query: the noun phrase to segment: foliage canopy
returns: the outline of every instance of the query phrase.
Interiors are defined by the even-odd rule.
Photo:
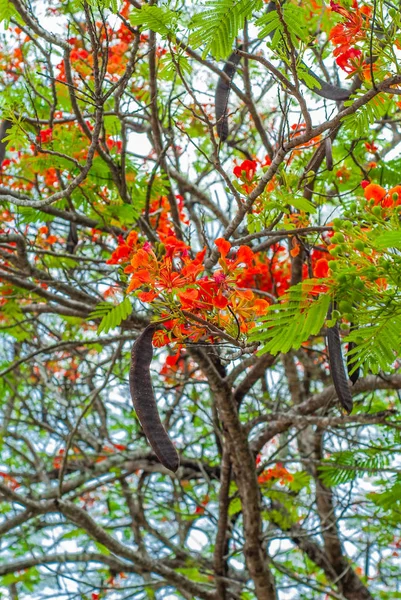
[[[0,56],[0,388],[1,392],[0,469],[0,596],[11,599],[84,599],[327,600],[401,599],[400,463],[401,247],[400,66],[401,6],[386,0],[297,1],[225,0],[166,2],[127,0],[0,0],[1,43]],[[141,428],[152,427],[153,392],[163,424],[181,459],[175,474],[160,463]],[[354,406],[349,415],[342,413],[339,382],[347,366]],[[149,386],[150,339],[131,356],[132,346],[149,324],[153,339],[152,390]],[[341,332],[342,355],[328,356],[326,335]],[[128,385],[131,360],[131,390],[139,412],[134,412]]]

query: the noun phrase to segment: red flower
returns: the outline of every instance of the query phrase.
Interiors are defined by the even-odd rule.
[[[348,73],[353,73],[358,68],[358,64],[356,59],[360,58],[362,54],[361,50],[354,47],[348,49],[341,53],[343,46],[333,51],[334,56],[336,56],[336,62],[339,67]]]
[[[219,238],[215,240],[215,244],[219,250],[220,253],[222,258],[226,257],[231,248],[231,243],[223,238]]]
[[[349,47],[353,43],[359,39],[363,38],[365,34],[362,30],[364,23],[364,19],[361,12],[358,7],[357,1],[353,0],[353,11],[349,10],[336,3],[331,0],[331,9],[341,15],[345,18],[345,22],[337,24],[330,32],[329,39],[336,45],[345,46]]]
[[[237,253],[237,258],[236,263],[238,264],[243,263],[249,266],[252,264],[254,258],[254,254],[252,250],[247,246],[240,246]]]
[[[314,270],[314,276],[318,278],[325,278],[328,276],[329,268],[328,261],[324,258],[320,258],[316,263]]]
[[[122,236],[119,236],[118,241],[119,244],[116,250],[112,253],[111,257],[105,262],[108,264],[118,264],[121,262],[127,262],[135,247],[137,243],[138,237],[138,233],[132,230],[125,241]]]
[[[251,183],[254,177],[256,172],[257,164],[255,161],[248,160],[244,160],[241,165],[237,165],[233,170],[234,175],[239,178],[244,180],[244,179]]]
[[[41,130],[39,133],[40,140],[42,144],[47,143],[48,143],[52,140],[52,136],[53,132],[52,128],[47,128],[49,129]]]
[[[375,142],[369,143],[371,142],[365,142],[365,146],[368,151],[369,152],[373,154],[378,150],[378,147],[373,143]]]

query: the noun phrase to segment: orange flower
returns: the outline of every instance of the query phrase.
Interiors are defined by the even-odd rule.
[[[383,291],[387,289],[388,283],[386,278],[378,278],[377,280],[376,278],[376,283],[379,289]]]
[[[401,204],[401,185],[397,185],[389,190],[388,194],[391,199],[395,201],[395,203],[397,206]]]
[[[215,244],[217,247],[220,253],[222,258],[226,257],[231,248],[231,243],[223,238],[219,238],[215,240]]]
[[[146,302],[151,302],[159,295],[155,292],[153,291],[150,291],[146,292],[142,292],[138,293],[138,297],[141,301]]]
[[[317,260],[314,270],[314,276],[317,278],[326,278],[328,275],[329,271],[329,267],[328,262],[325,258],[320,258],[322,259]]]
[[[255,311],[258,316],[261,315],[266,314],[267,310],[268,310],[269,304],[266,300],[262,299],[256,299],[253,303],[253,307]]]
[[[364,190],[364,196],[368,201],[373,199],[375,205],[379,204],[383,199],[386,195],[386,190],[381,186],[377,184],[373,183],[369,183]]]
[[[286,482],[291,482],[294,478],[293,476],[281,463],[277,463],[275,467],[265,470],[258,478],[258,482],[263,484],[273,479],[279,479],[282,486]]]
[[[254,257],[254,254],[252,250],[247,246],[240,246],[240,247],[237,252],[236,263],[238,264],[243,263],[247,265],[251,265],[253,261]]]

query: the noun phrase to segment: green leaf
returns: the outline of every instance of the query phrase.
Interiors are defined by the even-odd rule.
[[[12,18],[20,17],[17,12],[12,3],[8,0],[0,0],[0,23],[3,22],[5,30],[9,28],[10,20]]]
[[[158,6],[154,5],[150,6],[145,4],[139,9],[135,9],[133,13],[130,16],[130,21],[133,26],[143,26],[159,34],[165,38],[172,34],[175,28],[176,21],[178,16],[177,12],[170,9],[165,6]]]
[[[387,231],[376,238],[375,242],[378,249],[389,248],[394,248],[401,249],[401,231]]]
[[[401,351],[401,316],[397,315],[391,315],[385,316],[380,307],[376,315],[372,313],[366,315],[371,321],[370,323],[359,327],[353,330],[344,340],[348,342],[355,342],[355,347],[347,353],[352,359],[352,363],[354,370],[359,366],[363,367],[366,373],[369,370],[376,375],[380,370],[387,371],[391,368],[394,361]]]
[[[396,483],[389,489],[381,493],[375,493],[369,494],[370,499],[378,506],[379,506],[385,510],[390,510],[395,509],[399,514],[401,499],[401,481],[396,481]]]
[[[316,209],[312,203],[308,200],[306,198],[300,197],[295,197],[297,198],[293,198],[289,201],[292,206],[297,209],[303,211],[311,213],[316,213]]]
[[[28,146],[29,140],[25,132],[21,126],[20,122],[16,122],[7,130],[7,135],[3,137],[1,141],[7,142],[7,147],[12,146],[19,150],[24,148]]]
[[[106,333],[111,330],[119,326],[132,312],[132,304],[127,296],[119,305],[112,305],[106,302],[99,303],[88,317],[88,321],[102,317],[102,319],[97,330],[98,335],[102,332]]]
[[[388,111],[392,102],[391,98],[382,93],[378,94],[368,102],[360,107],[355,113],[346,116],[341,119],[346,129],[351,132],[354,137],[361,137],[365,136],[371,125],[380,120]],[[358,98],[361,93],[365,93],[367,90],[358,90],[359,93],[351,96],[352,97],[343,104],[346,106],[351,106]]]
[[[228,515],[231,516],[242,511],[242,506],[241,501],[239,497],[235,497],[230,503],[228,510]]]
[[[29,207],[16,207],[16,211],[20,216],[19,221],[22,223],[50,222],[54,220],[55,216],[43,212],[37,209]]]
[[[357,450],[347,450],[334,453],[318,468],[322,482],[328,486],[335,486],[353,481],[358,477],[374,471],[379,471],[388,466],[391,455],[388,451],[384,452],[380,449],[372,449],[364,450],[361,449]]]
[[[112,13],[117,13],[120,2],[117,0],[87,0],[88,4],[96,8],[109,9]]]
[[[193,31],[190,37],[190,44],[195,48],[205,44],[203,55],[204,58],[209,52],[217,59],[226,59],[232,51],[234,41],[240,30],[244,27],[245,19],[251,15],[253,11],[261,9],[262,4],[261,0],[205,0],[204,9],[193,18],[189,26]]]
[[[261,318],[262,324],[252,330],[249,337],[250,341],[261,341],[263,345],[258,354],[270,353],[274,355],[287,352],[292,348],[297,349],[312,335],[318,335],[325,320],[331,297],[327,294],[321,294],[317,299],[309,294],[316,285],[320,284],[321,280],[311,279],[292,287],[282,299],[281,303],[270,306],[266,315]]]
[[[321,83],[306,70],[303,65],[299,65],[297,68],[297,72],[299,76],[299,77],[305,84],[309,89],[315,88],[320,90],[322,86]]]
[[[93,543],[100,553],[106,556],[110,555],[110,552],[108,548],[99,542],[95,540],[93,540]]]
[[[294,46],[299,47],[299,40],[307,43],[309,35],[306,23],[305,13],[302,7],[287,3],[282,8],[283,19],[286,25]],[[285,32],[283,23],[281,21],[277,11],[271,11],[259,18],[256,22],[256,26],[261,28],[257,36],[262,39],[270,36],[274,32],[270,45],[274,49],[277,47],[281,40],[285,39]]]

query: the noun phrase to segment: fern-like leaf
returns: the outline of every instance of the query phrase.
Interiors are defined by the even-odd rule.
[[[217,59],[224,59],[228,57],[231,52],[235,38],[244,25],[245,19],[250,16],[254,10],[259,10],[262,5],[261,0],[207,0],[202,11],[193,17],[189,27],[194,31],[190,37],[190,43],[195,48],[205,44],[205,48],[203,54],[204,58],[209,52]]]
[[[363,137],[370,128],[371,125],[378,121],[388,112],[391,101],[392,103],[391,96],[389,98],[384,94],[378,94],[368,102],[360,107],[354,114],[348,115],[342,118],[345,128],[351,131],[355,137]],[[348,106],[353,104],[358,97],[358,94],[352,96],[350,100],[346,101],[343,105]]]
[[[177,19],[178,13],[164,6],[158,6],[154,5],[150,6],[145,4],[139,9],[135,9],[133,13],[130,16],[130,21],[133,26],[143,26],[159,34],[164,38],[168,37],[173,31]]]
[[[371,315],[372,319],[372,324],[361,326],[354,330],[347,336],[345,341],[350,341],[355,342],[355,347],[349,352],[354,372],[358,367],[363,367],[365,372],[370,371],[376,375],[380,370],[387,371],[392,367],[394,361],[401,351],[401,316],[391,315],[385,318],[379,315],[375,319],[375,315]]]
[[[353,481],[358,477],[362,476],[368,473],[371,474],[388,466],[390,458],[388,451],[384,452],[380,450],[372,449],[360,450],[357,452],[349,450],[333,453],[328,460],[323,463],[319,468],[320,477],[323,483],[328,486],[335,486]]]
[[[299,41],[308,42],[308,33],[304,11],[301,7],[288,3],[282,7],[283,19],[286,25],[292,41],[295,47],[299,46]],[[280,19],[277,11],[270,11],[261,17],[256,21],[256,25],[261,28],[259,32],[258,37],[262,39],[269,37],[271,38],[271,46],[274,50],[284,37],[284,26]]]
[[[99,334],[102,332],[107,333],[108,331],[117,327],[132,313],[132,304],[127,296],[119,305],[112,305],[106,302],[99,303],[94,310],[89,314],[88,319],[91,320],[101,318],[101,321],[96,332]]]
[[[5,30],[9,28],[10,19],[18,17],[18,20],[20,20],[17,12],[12,3],[8,0],[0,0],[0,23],[4,22],[4,28]]]
[[[250,332],[250,341],[257,341],[263,344],[258,354],[270,353],[274,355],[287,352],[292,348],[296,349],[312,335],[318,335],[325,320],[331,297],[327,294],[322,294],[317,298],[310,294],[314,287],[319,284],[321,280],[310,279],[291,288],[283,299],[281,304],[270,306],[266,315],[260,319],[263,323]]]

